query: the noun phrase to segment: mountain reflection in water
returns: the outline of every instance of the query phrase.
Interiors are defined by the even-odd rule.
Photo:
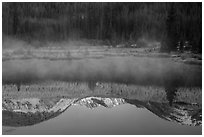
[[[202,125],[202,107],[197,104],[192,104],[181,102],[176,102],[172,105],[167,104],[169,103],[146,102],[130,99],[114,98],[92,97],[88,97],[80,99],[76,98],[69,99],[71,98],[63,98],[41,99],[36,98],[30,99],[23,99],[19,100],[9,99],[3,99],[3,126],[15,126],[13,127],[33,125],[55,117],[62,113],[72,105],[81,105],[91,109],[101,106],[108,108],[111,108],[115,106],[128,103],[140,108],[148,109],[150,111],[161,118],[166,120],[176,122],[180,124],[198,126]]]
[[[202,127],[202,91],[200,87],[175,87],[171,85],[166,87],[150,86],[145,86],[126,84],[95,82],[74,82],[52,81],[43,82],[17,86],[14,84],[4,84],[3,87],[2,114],[4,127],[11,127],[12,129],[5,130],[3,134],[16,133],[13,128],[38,126],[45,121],[49,121],[52,119],[60,117],[62,114],[66,113],[66,119],[70,117],[75,118],[75,112],[72,112],[73,107],[81,106],[93,111],[89,116],[94,117],[94,113],[99,110],[103,111],[108,108],[110,111],[114,108],[119,109],[113,115],[121,112],[120,108],[131,106],[131,109],[138,109],[148,111],[157,116],[165,121],[169,121],[169,123],[176,123],[177,125]],[[144,115],[140,115],[141,118],[146,119]],[[83,116],[86,113],[81,112]],[[100,126],[96,129],[99,130]],[[100,113],[101,116],[104,115]],[[137,116],[133,116],[133,118]]]

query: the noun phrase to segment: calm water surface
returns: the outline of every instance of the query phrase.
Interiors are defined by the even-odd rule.
[[[167,121],[162,119],[145,109],[137,108],[134,106],[127,104],[108,109],[101,107],[97,108],[93,110],[87,108],[83,106],[72,106],[62,114],[59,116],[50,120],[31,126],[21,127],[15,128],[17,127],[3,127],[3,134],[201,134],[202,126],[194,127],[186,125],[181,125],[177,123]]]
[[[33,60],[17,60],[5,61],[2,66],[3,76],[3,108],[2,112],[3,116],[3,134],[119,134],[198,134],[202,134],[202,67],[198,65],[189,65],[172,61],[171,59],[122,57],[118,58],[112,58],[75,60],[63,61]],[[48,84],[42,84],[47,81]],[[49,81],[58,81],[53,83]]]

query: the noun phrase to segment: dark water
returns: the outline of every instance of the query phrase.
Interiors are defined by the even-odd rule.
[[[111,58],[74,60],[64,61],[32,60],[17,60],[5,61],[2,68],[3,74],[3,86],[10,85],[16,87],[11,90],[3,88],[3,109],[2,113],[3,119],[3,134],[118,134],[151,134],[202,134],[202,67],[197,65],[188,65],[175,62],[169,59],[149,58],[140,58],[128,57],[116,58]],[[22,89],[24,85],[39,85],[45,81],[51,80],[63,81],[64,83],[77,82],[72,89],[68,86],[68,90],[63,90],[64,86],[57,91],[49,91],[46,89],[40,92],[35,89],[31,91]],[[80,82],[85,82],[86,87]],[[103,84],[105,82],[114,84]],[[62,84],[57,85],[59,88]]]

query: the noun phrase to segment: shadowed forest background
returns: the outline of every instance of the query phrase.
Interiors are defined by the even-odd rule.
[[[3,38],[8,36],[29,41],[35,40],[44,41],[80,40],[83,39],[95,41],[99,41],[104,44],[115,46],[122,43],[129,45],[133,44],[142,38],[159,41],[161,44],[161,51],[169,52],[170,51],[176,51],[179,45],[181,50],[186,42],[190,43],[192,52],[201,53],[202,51],[202,3],[127,3],[86,3],[88,2],[80,3],[4,3],[2,5],[2,20]]]

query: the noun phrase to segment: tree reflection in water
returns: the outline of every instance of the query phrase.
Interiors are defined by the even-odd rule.
[[[176,88],[172,86],[167,86],[169,87],[165,87],[166,97],[169,102],[169,104],[171,107],[176,96],[177,88]]]

